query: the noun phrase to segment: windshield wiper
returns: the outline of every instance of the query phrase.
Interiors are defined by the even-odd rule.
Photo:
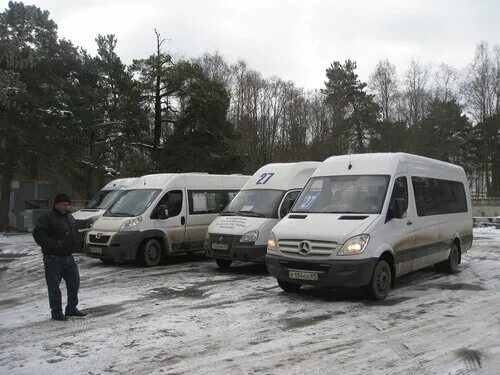
[[[238,213],[242,214],[244,216],[263,217],[266,217],[266,215],[253,211],[249,210],[239,210]]]
[[[114,215],[112,216],[125,217],[131,217],[135,216],[135,215],[128,213],[114,212],[110,212]]]
[[[224,211],[219,215],[224,216],[235,216],[237,213],[238,212],[230,211]]]

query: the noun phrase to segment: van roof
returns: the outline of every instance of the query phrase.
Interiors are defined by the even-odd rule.
[[[248,180],[250,176],[238,175],[225,175],[202,173],[165,173],[161,174],[153,174],[141,176],[132,184],[127,188],[132,189],[163,189],[169,187],[187,187],[192,189],[203,188],[211,188],[215,189],[219,188],[240,189]]]
[[[125,189],[135,181],[138,179],[134,177],[135,178],[126,178],[116,179],[110,182],[104,186],[101,190],[121,190]]]
[[[317,162],[305,161],[307,162],[285,163],[273,163],[265,165],[255,172],[242,189],[242,190],[259,189],[264,189],[283,190],[287,191],[291,189],[302,189],[316,169],[321,165],[321,162]]]
[[[353,154],[334,156],[327,158],[315,172],[313,176],[346,175],[377,174],[393,175],[397,173],[411,172],[414,175],[426,175],[438,178],[460,177],[465,176],[463,168],[457,165],[421,156],[405,153],[366,153],[362,154]]]

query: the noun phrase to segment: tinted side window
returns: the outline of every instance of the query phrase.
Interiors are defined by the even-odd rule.
[[[418,216],[426,216],[440,214],[445,214],[463,212],[467,212],[467,205],[464,186],[461,182],[437,179],[417,177],[412,177],[412,181]]]
[[[443,214],[450,213],[467,212],[467,204],[466,200],[464,187],[462,183],[454,181],[438,180],[440,188],[440,202],[439,213]]]
[[[280,209],[280,218],[282,218],[287,215],[300,193],[300,191],[293,191],[288,193],[287,193],[284,198]]]
[[[398,177],[395,181],[392,193],[389,207],[393,210],[395,210],[395,199],[403,199],[405,203],[404,204],[404,209],[405,213],[403,217],[406,217],[406,212],[408,208],[408,187],[407,178],[405,177]]]
[[[434,179],[417,177],[412,177],[412,183],[415,196],[415,200],[417,211],[417,216],[425,216],[434,215],[438,213],[436,202],[437,202],[439,193],[437,184]]]

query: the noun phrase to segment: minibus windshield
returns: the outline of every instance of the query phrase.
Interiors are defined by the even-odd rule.
[[[249,216],[271,218],[278,218],[278,208],[285,192],[280,190],[258,189],[253,190],[241,190],[221,213],[224,216],[236,215],[241,216]]]
[[[115,216],[132,217],[141,215],[149,206],[161,191],[158,189],[138,189],[136,190],[126,190],[119,198],[106,212],[103,216]]]
[[[122,190],[102,190],[93,200],[86,205],[85,209],[100,209],[104,210],[110,207],[124,191]]]
[[[386,175],[350,175],[348,176],[333,176],[315,177],[310,180],[297,200],[291,212],[310,213],[347,213],[378,214],[381,212],[388,186],[390,176]]]

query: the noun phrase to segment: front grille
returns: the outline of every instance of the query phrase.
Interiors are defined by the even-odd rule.
[[[239,240],[239,236],[223,235],[215,234],[211,234],[210,237],[210,243],[216,242],[217,243],[232,245],[238,238]]]
[[[97,236],[93,234],[90,234],[89,237],[89,242],[94,243],[102,244],[106,244],[108,241],[110,237],[109,235],[103,235],[99,238],[97,238]]]
[[[318,241],[310,240],[312,241],[307,241],[309,246],[309,256],[321,256],[326,257],[332,255],[338,247],[338,243],[334,242],[326,241]],[[278,241],[281,252],[292,255],[302,255],[300,251],[300,244],[305,240],[296,240],[284,239]]]

